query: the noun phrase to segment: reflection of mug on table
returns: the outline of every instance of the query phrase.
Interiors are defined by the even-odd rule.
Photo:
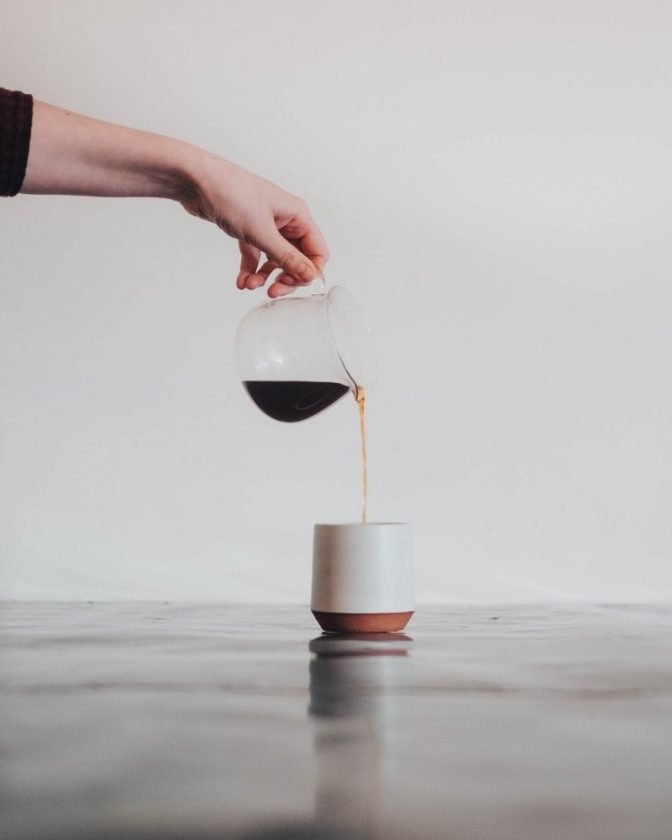
[[[409,683],[408,655],[412,648],[412,639],[403,633],[352,633],[345,635],[324,634],[310,642],[310,651],[317,655],[310,661],[310,714],[317,717],[329,717],[336,718],[364,716],[374,718],[383,715],[389,699],[386,692]]]
[[[385,749],[388,727],[394,716],[395,701],[401,689],[411,684],[411,661],[412,639],[402,633],[355,633],[346,635],[324,634],[310,642],[310,651],[315,654],[310,663],[310,700],[309,713],[315,722],[314,744],[317,766],[315,800],[315,837],[345,837],[349,838],[396,837],[387,827],[384,834],[379,833],[385,822],[384,803]]]

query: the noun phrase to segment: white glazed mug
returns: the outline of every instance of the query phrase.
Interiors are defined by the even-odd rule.
[[[316,524],[314,529],[311,609],[323,630],[334,632],[387,632],[403,630],[415,609],[414,596],[411,529],[407,523],[353,523],[349,524]]]

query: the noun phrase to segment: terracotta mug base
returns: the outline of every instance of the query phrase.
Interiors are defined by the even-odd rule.
[[[387,613],[342,613],[318,611],[312,610],[313,614],[321,627],[325,632],[346,633],[375,632],[393,632],[403,630],[411,617],[414,611]]]

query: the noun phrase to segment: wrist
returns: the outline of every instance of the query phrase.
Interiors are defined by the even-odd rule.
[[[195,194],[198,190],[196,174],[198,170],[198,162],[201,150],[197,147],[185,142],[162,136],[162,149],[156,160],[157,165],[153,167],[157,185],[157,196],[182,202]]]
[[[235,178],[236,172],[241,170],[235,164],[204,149],[193,145],[182,143],[180,151],[177,169],[178,175],[178,195],[174,196],[179,201],[196,196],[206,196],[215,185],[221,190],[229,190]]]

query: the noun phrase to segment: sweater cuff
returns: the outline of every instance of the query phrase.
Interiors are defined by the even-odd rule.
[[[16,91],[12,92],[0,89],[0,195],[15,196],[20,190],[26,173],[32,125],[33,105],[33,96]]]

